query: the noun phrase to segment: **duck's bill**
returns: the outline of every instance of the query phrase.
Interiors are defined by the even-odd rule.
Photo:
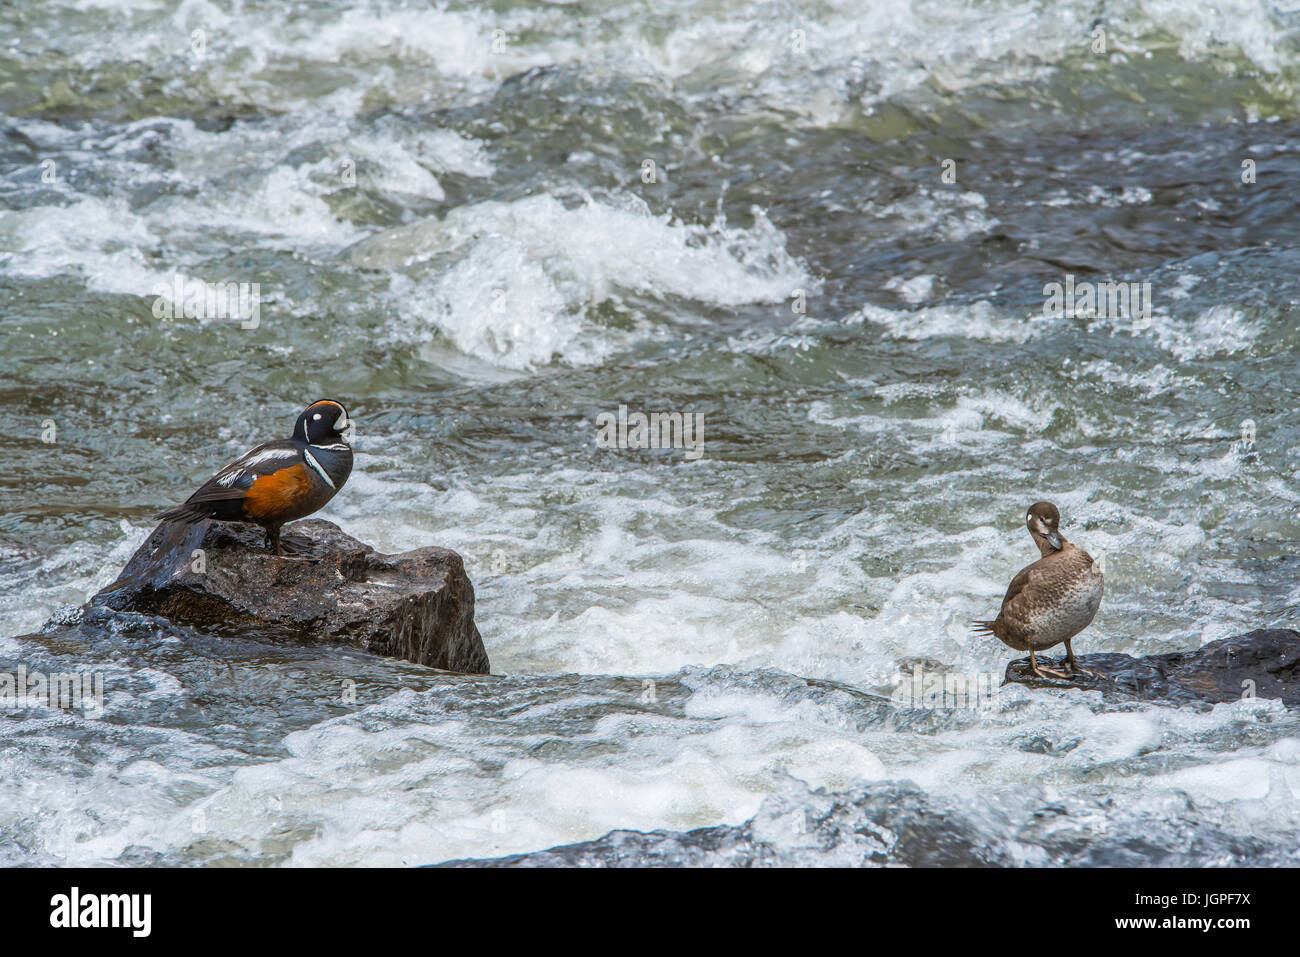
[[[1063,544],[1060,536],[1057,531],[1051,531],[1046,536],[1049,543],[1053,549],[1060,550]]]

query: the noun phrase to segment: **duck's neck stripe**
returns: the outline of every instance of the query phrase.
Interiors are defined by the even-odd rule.
[[[325,480],[331,488],[336,488],[335,484],[327,473],[312,454],[309,449],[304,449],[303,453],[306,463]]]

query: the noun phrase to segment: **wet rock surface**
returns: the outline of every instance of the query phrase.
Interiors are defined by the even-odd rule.
[[[255,526],[207,521],[189,526],[161,524],[131,558],[117,580],[93,597],[86,609],[87,623],[124,611],[149,615],[212,633],[251,633],[307,643],[334,642],[451,671],[475,674],[489,672],[490,664],[474,620],[474,591],[458,553],[432,546],[392,555],[381,554],[322,519],[307,519],[285,527],[282,538],[283,555],[272,555],[263,545],[263,532]]]
[[[1137,657],[1110,653],[1077,656],[1080,666],[1097,673],[1065,679],[1039,679],[1029,673],[1027,657],[1008,664],[1004,680],[1036,687],[1073,687],[1144,700],[1162,700],[1177,704],[1218,703],[1249,697],[1279,699],[1289,706],[1300,705],[1300,633],[1290,629],[1260,629],[1240,635],[1214,641],[1194,651]],[[1037,655],[1040,665],[1056,668],[1058,663],[1055,655]]]

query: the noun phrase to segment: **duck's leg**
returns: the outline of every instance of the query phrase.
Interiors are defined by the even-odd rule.
[[[1032,646],[1029,651],[1030,672],[1036,677],[1045,679],[1052,678],[1064,679],[1068,677],[1064,673],[1039,665],[1036,660]]]
[[[280,544],[280,524],[266,527],[266,543],[273,555],[281,555]]]
[[[1065,644],[1067,654],[1066,663],[1072,675],[1083,675],[1095,677],[1102,677],[1099,673],[1088,669],[1082,668],[1078,663],[1072,649],[1071,639],[1066,639]]]

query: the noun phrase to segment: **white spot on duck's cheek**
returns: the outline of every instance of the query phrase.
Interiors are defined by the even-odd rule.
[[[317,421],[321,419],[321,414],[317,413],[313,415],[313,420]]]

